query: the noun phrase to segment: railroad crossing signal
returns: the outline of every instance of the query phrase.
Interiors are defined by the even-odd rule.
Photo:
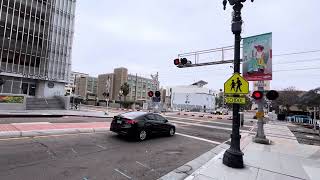
[[[278,98],[279,97],[279,93],[278,92],[274,90],[271,90],[267,92],[266,96],[268,100],[274,100]]]
[[[263,92],[261,91],[254,91],[252,94],[252,98],[256,100],[259,100],[263,98]]]
[[[249,85],[248,81],[247,81],[238,73],[234,73],[224,84],[224,93],[226,94],[235,95],[248,94],[249,92]]]

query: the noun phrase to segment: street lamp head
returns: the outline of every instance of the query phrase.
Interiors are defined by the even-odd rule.
[[[223,8],[225,11],[226,8],[227,0],[223,0]]]

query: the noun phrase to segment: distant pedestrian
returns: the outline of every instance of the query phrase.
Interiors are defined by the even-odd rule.
[[[240,92],[242,92],[241,88],[242,84],[241,80],[238,78],[237,79],[237,83],[236,81],[237,87],[236,86],[236,91],[237,93],[239,89]]]
[[[231,87],[231,92],[232,90],[235,91],[236,83],[235,84],[234,80],[232,80]]]

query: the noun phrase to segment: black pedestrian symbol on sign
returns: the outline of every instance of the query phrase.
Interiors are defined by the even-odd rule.
[[[232,80],[231,87],[231,91],[234,90],[235,91],[236,82],[235,84],[234,80]]]
[[[237,93],[239,89],[240,92],[242,92],[241,88],[242,84],[241,80],[239,78],[238,76],[237,80],[236,84],[237,84],[236,91]]]
[[[242,92],[241,88],[242,84],[241,79],[240,81],[239,76],[236,81],[235,83],[235,80],[232,80],[231,85],[231,91],[238,92],[238,91]]]

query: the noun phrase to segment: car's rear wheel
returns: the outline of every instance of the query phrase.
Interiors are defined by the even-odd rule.
[[[171,127],[169,130],[169,131],[168,135],[171,136],[173,136],[175,133],[175,128]]]
[[[143,129],[139,131],[137,135],[137,139],[140,141],[144,141],[147,137],[147,131],[144,129]]]

